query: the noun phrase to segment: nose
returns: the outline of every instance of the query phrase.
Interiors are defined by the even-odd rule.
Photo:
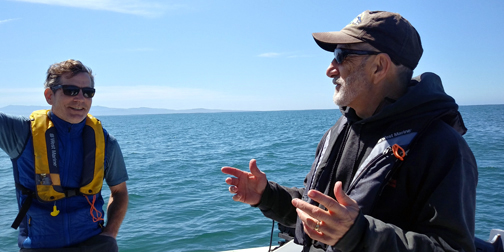
[[[333,59],[330,64],[326,71],[326,75],[330,78],[334,78],[338,76],[339,76],[340,73],[338,69],[339,64]]]

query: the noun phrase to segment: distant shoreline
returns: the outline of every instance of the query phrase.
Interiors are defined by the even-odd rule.
[[[337,107],[325,109],[304,109],[282,110],[231,110],[209,109],[202,108],[188,109],[177,110],[173,109],[153,108],[142,107],[136,108],[112,108],[101,106],[93,106],[91,109],[90,114],[97,116],[109,116],[132,115],[145,115],[168,114],[176,114],[199,113],[217,113],[240,112],[257,112],[280,111],[288,111],[311,110],[327,110],[338,109]],[[22,116],[28,117],[34,110],[50,109],[50,106],[13,105],[10,105],[0,108],[0,112],[11,115]],[[479,106],[503,106],[504,104],[480,104],[476,105],[459,105],[460,107]]]
[[[90,114],[97,116],[129,115],[143,115],[166,114],[193,113],[212,113],[235,112],[245,112],[247,111],[231,110],[205,109],[203,108],[178,110],[155,108],[147,108],[143,107],[137,108],[111,108],[100,106],[93,106],[90,111]],[[30,106],[14,105],[11,105],[0,108],[0,112],[11,115],[24,116],[29,116],[34,110],[50,109],[50,106]]]

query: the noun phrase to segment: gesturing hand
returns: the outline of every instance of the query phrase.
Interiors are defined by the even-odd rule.
[[[236,168],[230,167],[224,167],[220,169],[223,173],[231,175],[236,177],[230,177],[226,178],[225,182],[230,185],[229,189],[230,193],[234,193],[233,200],[238,201],[252,205],[258,204],[265,189],[267,182],[266,174],[259,170],[256,163],[256,159],[252,159],[249,164],[249,168],[251,172],[242,171]]]
[[[350,228],[353,224],[359,212],[359,208],[357,202],[349,197],[342,189],[342,185],[340,181],[335,183],[334,192],[336,200],[316,190],[310,190],[308,193],[308,197],[323,205],[327,210],[322,209],[299,199],[293,199],[292,202],[293,206],[295,207],[299,217],[303,223],[305,233],[311,238],[331,246],[335,245]]]

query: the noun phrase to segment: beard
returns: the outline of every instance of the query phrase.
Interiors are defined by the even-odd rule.
[[[366,77],[364,65],[365,65],[365,60],[355,69],[359,69],[351,73],[345,80],[340,77],[333,79],[333,83],[337,85],[333,96],[333,100],[336,105],[340,107],[347,106],[353,107],[350,105],[355,102],[359,95],[363,94],[364,91],[369,90],[371,83],[367,82]]]

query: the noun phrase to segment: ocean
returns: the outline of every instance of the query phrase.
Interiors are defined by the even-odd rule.
[[[301,187],[313,161],[316,147],[324,132],[333,125],[341,114],[338,109],[328,110],[212,113],[208,114],[184,114],[105,116],[99,117],[106,129],[117,138],[122,149],[130,178],[127,183],[130,195],[130,201],[128,211],[117,238],[121,252],[132,251],[220,251],[269,245],[272,221],[264,217],[258,209],[233,201],[224,180],[228,176],[219,171],[222,166],[231,166],[247,170],[249,159],[256,158],[260,169],[266,173],[268,179],[290,187]],[[465,138],[475,155],[478,163],[479,179],[477,191],[476,236],[487,241],[491,228],[504,229],[504,164],[504,105],[460,106],[468,131]],[[0,212],[0,251],[17,251],[17,231],[10,227],[18,211],[16,203],[11,161],[4,152],[0,152],[0,190]],[[275,223],[273,245],[280,241]],[[109,195],[110,191],[104,186],[103,195]]]

